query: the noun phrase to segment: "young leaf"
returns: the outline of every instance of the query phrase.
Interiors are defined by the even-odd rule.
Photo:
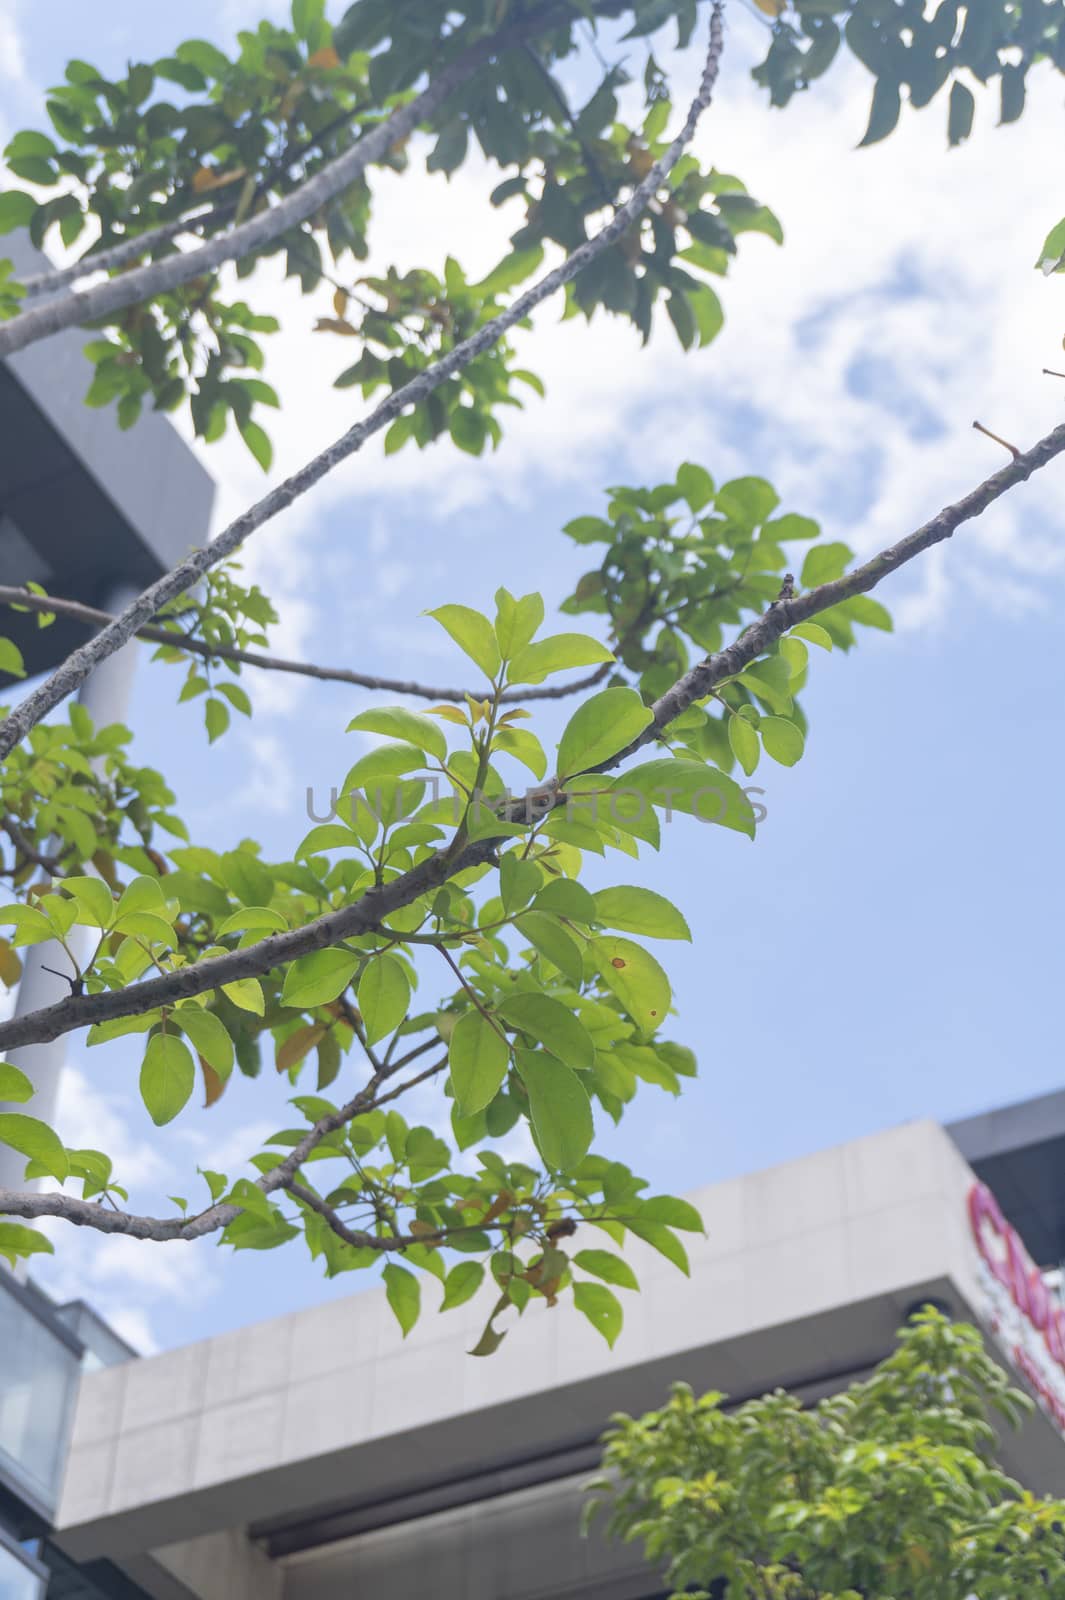
[[[185,1044],[174,1035],[158,1033],[149,1040],[140,1074],[140,1088],[143,1101],[154,1123],[160,1127],[173,1120],[186,1105],[192,1094],[195,1082],[195,1067],[192,1055]]]
[[[552,636],[530,644],[514,657],[508,670],[508,682],[538,684],[548,675],[557,671],[609,662],[615,659],[614,654],[596,639],[580,634],[568,633]]]
[[[471,1116],[488,1106],[502,1087],[509,1062],[509,1049],[503,1035],[475,1008],[463,1014],[454,1025],[449,1044],[449,1060],[452,1086],[459,1109],[464,1116]]]
[[[347,731],[364,731],[380,733],[388,737],[412,744],[434,756],[442,762],[446,759],[447,745],[445,736],[439,725],[424,715],[399,706],[377,708],[360,713],[347,724]]]
[[[489,679],[494,679],[500,668],[500,653],[494,630],[487,617],[472,609],[461,605],[445,605],[425,613],[439,622],[464,652]]]

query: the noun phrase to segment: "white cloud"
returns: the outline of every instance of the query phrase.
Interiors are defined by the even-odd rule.
[[[1060,339],[1061,285],[1032,271],[1034,254],[1049,222],[1043,166],[1030,152],[1052,147],[1059,131],[1056,83],[1035,71],[1023,122],[1000,129],[991,104],[980,103],[973,140],[956,152],[945,150],[945,104],[907,114],[891,139],[867,151],[852,148],[864,122],[871,80],[851,61],[782,113],[771,111],[746,74],[765,38],[746,18],[734,17],[725,83],[695,142],[701,156],[739,174],[783,219],[788,240],[782,251],[760,236],[744,236],[731,277],[720,285],[727,327],[710,351],[684,357],[665,328],[645,353],[628,325],[600,316],[589,326],[559,320],[560,300],[541,308],[524,348],[548,385],[548,400],[508,417],[505,445],[495,456],[473,461],[445,445],[387,460],[376,440],[250,543],[249,570],[283,599],[287,646],[320,654],[308,592],[318,566],[331,556],[317,529],[327,507],[344,504],[346,546],[375,553],[364,604],[401,597],[407,570],[388,560],[388,535],[378,510],[362,521],[368,495],[388,495],[397,511],[439,520],[478,505],[530,505],[547,484],[573,487],[575,503],[595,507],[606,460],[625,448],[640,479],[668,474],[685,455],[699,457],[719,476],[758,470],[775,479],[789,503],[821,515],[829,532],[863,553],[893,541],[1001,463],[998,448],[971,430],[973,415],[1022,444],[1047,430],[1060,416],[1060,393],[1039,371]],[[499,258],[517,213],[486,206],[491,174],[474,158],[451,182],[422,173],[377,175],[373,262],[438,265],[452,248],[475,273]],[[1043,530],[1057,497],[1039,481],[959,536],[944,564],[898,582],[903,614],[925,626],[947,614],[962,566],[978,574],[965,590],[991,609],[1018,603],[1008,583],[1061,569],[1060,544]],[[366,410],[356,392],[330,388],[347,352],[339,340],[309,332],[320,309],[275,276],[263,293],[286,331],[268,340],[268,372],[287,404],[275,427],[278,476],[298,465]],[[222,473],[226,516],[262,490],[262,480],[236,440],[210,451],[209,463]],[[307,686],[287,686],[276,710],[287,713]]]
[[[26,76],[26,64],[18,18],[18,0],[0,0],[0,79],[22,84]]]
[[[115,1179],[128,1188],[145,1184],[159,1185],[173,1169],[158,1147],[133,1133],[128,1122],[129,1101],[121,1095],[100,1088],[77,1064],[66,1063],[60,1078],[56,1114],[56,1127],[65,1143],[72,1147],[98,1149],[112,1157]]]

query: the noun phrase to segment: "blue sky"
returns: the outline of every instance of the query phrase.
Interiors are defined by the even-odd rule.
[[[896,539],[1001,463],[995,447],[971,432],[972,417],[1027,443],[1061,420],[1062,395],[1038,370],[1057,363],[1065,320],[1062,285],[1031,272],[1036,249],[1063,206],[1039,175],[1040,155],[1060,138],[1058,85],[1036,83],[1022,124],[996,131],[992,104],[981,104],[973,146],[947,155],[944,106],[915,117],[884,147],[857,153],[868,93],[864,76],[846,69],[788,114],[770,113],[747,81],[759,25],[735,12],[724,86],[701,147],[778,210],[789,238],[784,250],[751,239],[723,293],[727,330],[710,350],[683,359],[665,337],[641,354],[626,329],[599,321],[588,331],[542,314],[529,361],[548,375],[548,399],[519,418],[495,459],[474,463],[443,445],[421,457],[366,451],[315,500],[263,536],[249,564],[283,607],[279,651],[442,682],[463,680],[461,663],[422,609],[445,600],[486,607],[496,586],[539,590],[556,606],[587,563],[557,529],[572,516],[597,509],[607,483],[661,481],[690,457],[721,478],[758,471],[775,481],[785,501],[864,553]],[[768,814],[755,842],[687,821],[667,829],[661,856],[590,864],[590,881],[651,883],[682,906],[696,938],[666,951],[678,1009],[672,1033],[697,1049],[702,1073],[679,1105],[648,1090],[622,1129],[602,1140],[659,1187],[683,1190],[917,1116],[947,1119],[1060,1085],[1061,649],[1065,532],[1060,473],[1053,470],[881,593],[900,619],[894,636],[870,635],[853,655],[818,659],[805,699],[812,735],[798,768],[760,767]],[[305,788],[328,792],[360,749],[343,727],[363,702],[355,691],[250,680],[257,716],[209,755],[196,710],[173,707],[175,676],[143,665],[131,711],[141,756],[169,773],[194,833],[224,847],[247,833],[281,856],[306,832]],[[50,1279],[63,1292],[86,1292],[143,1342],[174,1343],[356,1287],[325,1284],[297,1248],[276,1257],[66,1239]],[[180,1163],[239,1153],[286,1118],[277,1082],[235,1082],[213,1113],[191,1109],[162,1137],[135,1102],[135,1051],[86,1052],[76,1040],[65,1115],[123,1150],[146,1206],[175,1191]],[[128,55],[156,55],[177,42],[169,10],[116,0],[92,9],[63,0],[42,8],[0,0],[0,69],[8,129],[38,122],[42,89],[74,54],[117,72]],[[292,467],[357,414],[357,402],[328,388],[346,353],[306,334],[316,312],[278,284],[265,285],[286,323],[269,365],[290,406],[276,426],[280,470]],[[480,205],[485,181],[476,169],[452,184],[419,178],[382,194],[382,250],[432,263],[449,249],[489,266],[506,231]],[[220,516],[238,510],[263,482],[240,448],[225,443],[204,456],[220,481]],[[181,32],[224,40],[259,7],[186,0]],[[562,711],[541,718],[542,733],[561,728]]]

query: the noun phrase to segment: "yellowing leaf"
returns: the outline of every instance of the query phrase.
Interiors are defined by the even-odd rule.
[[[192,183],[193,192],[198,194],[208,192],[228,185],[246,176],[246,168],[240,167],[223,172],[203,165],[195,174]]]
[[[308,57],[307,66],[314,68],[329,69],[338,67],[341,63],[337,50],[330,45],[316,51]]]

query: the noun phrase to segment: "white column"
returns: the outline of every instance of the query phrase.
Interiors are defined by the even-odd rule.
[[[99,665],[85,680],[78,697],[98,728],[126,720],[138,647],[134,640]],[[8,1059],[31,1079],[35,1087],[34,1099],[26,1105],[0,1105],[0,1109],[26,1113],[53,1124],[66,1048],[64,1036],[52,1042],[27,1046],[11,1052]],[[29,947],[23,953],[23,975],[17,990],[15,1016],[21,1016],[64,999],[70,992],[70,986],[47,967],[61,974],[69,970],[70,961],[58,942]],[[25,1157],[0,1143],[0,1188],[25,1189]],[[102,608],[117,614],[140,592],[133,585],[118,584],[103,597]]]

